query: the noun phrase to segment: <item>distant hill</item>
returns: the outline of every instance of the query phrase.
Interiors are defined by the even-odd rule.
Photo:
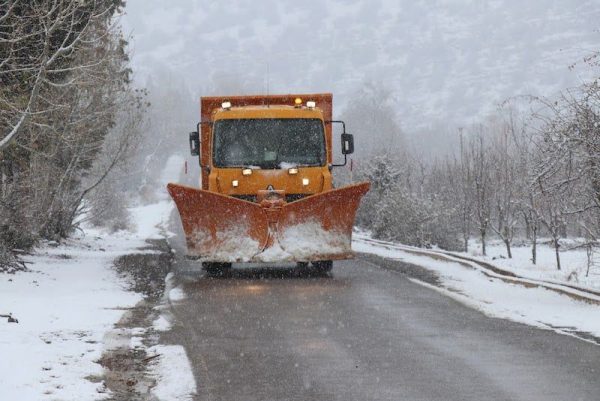
[[[463,125],[484,116],[506,97],[523,94],[550,95],[561,89],[576,85],[583,76],[589,76],[590,71],[584,68],[569,70],[569,66],[600,46],[600,2],[576,0],[532,1],[436,0],[409,0],[403,1],[365,0],[326,2],[311,0],[284,2],[277,0],[214,2],[180,0],[167,2],[160,0],[128,0],[125,30],[134,32],[134,64],[139,78],[165,68],[187,82],[194,93],[223,92],[262,92],[268,89],[272,92],[310,91],[332,91],[341,106],[365,80],[381,81],[394,90],[399,118],[405,131],[445,125]]]

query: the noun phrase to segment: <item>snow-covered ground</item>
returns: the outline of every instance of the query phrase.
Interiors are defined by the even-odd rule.
[[[531,247],[527,245],[521,246],[513,246],[511,250],[514,257],[508,260],[505,246],[498,241],[491,241],[486,247],[487,256],[482,256],[481,244],[471,240],[468,254],[463,254],[487,262],[524,277],[562,282],[579,285],[579,286],[600,289],[600,254],[595,254],[595,264],[590,267],[588,275],[586,250],[582,248],[577,248],[578,242],[573,240],[563,240],[560,253],[561,271],[557,270],[554,248],[544,240],[537,248],[537,264],[532,263]]]
[[[411,248],[395,247],[391,244],[379,244],[368,241],[369,237],[361,234],[355,236],[353,247],[355,251],[374,254],[427,268],[439,274],[441,286],[437,287],[421,282],[417,283],[441,292],[454,299],[493,317],[503,318],[584,338],[580,333],[589,333],[596,337],[600,337],[600,307],[595,303],[589,303],[537,286],[526,286],[506,281],[499,277],[491,277],[480,270],[469,268],[463,264],[424,255],[416,255],[407,251]],[[518,266],[516,256],[513,265]],[[545,277],[541,272],[540,277]]]
[[[153,395],[162,401],[183,401],[192,400],[193,396],[196,392],[196,386],[191,365],[185,351],[184,347],[179,345],[157,345],[147,349],[148,355],[160,355],[157,361],[151,365],[151,370],[154,377],[158,378],[157,384],[152,390]]]
[[[171,201],[164,199],[155,204],[131,208],[134,231],[109,234],[96,228],[86,227],[82,233],[60,245],[46,244],[38,248],[33,255],[25,257],[30,271],[9,275],[0,275],[0,314],[11,312],[19,323],[8,323],[5,317],[0,322],[0,400],[89,400],[106,398],[108,394],[101,381],[102,367],[97,363],[105,347],[104,336],[121,317],[125,309],[133,306],[142,299],[140,294],[129,292],[112,266],[114,260],[121,255],[151,251],[139,250],[147,245],[144,240],[151,238],[164,238],[164,224],[168,219],[172,209]],[[182,353],[170,353],[174,358]]]

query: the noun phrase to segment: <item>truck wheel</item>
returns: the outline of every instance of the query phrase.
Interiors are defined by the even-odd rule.
[[[333,266],[333,261],[329,260],[325,260],[327,261],[321,261],[313,262],[312,264],[316,271],[320,273],[327,273],[331,271]]]
[[[202,266],[209,276],[217,277],[221,277],[225,276],[230,273],[232,265],[231,263],[207,262],[202,262]]]

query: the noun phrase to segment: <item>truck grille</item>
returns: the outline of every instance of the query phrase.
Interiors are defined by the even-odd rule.
[[[255,195],[231,195],[236,198],[247,201],[256,203],[257,199],[257,196]]]
[[[290,203],[301,199],[307,196],[310,196],[307,194],[290,194],[286,195],[286,202]]]
[[[309,194],[289,194],[285,196],[286,200],[286,202],[290,203],[301,199],[305,197],[311,195]],[[231,195],[235,198],[251,202],[256,203],[257,199],[257,195]]]

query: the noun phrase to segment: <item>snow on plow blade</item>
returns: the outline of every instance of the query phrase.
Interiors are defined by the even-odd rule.
[[[344,259],[352,256],[351,239],[354,218],[362,196],[369,190],[370,183],[362,183],[310,196],[277,208],[265,208],[259,204],[216,193],[175,184],[168,184],[168,189],[178,208],[186,238],[189,255],[206,261],[217,262],[275,262]]]
[[[208,261],[232,261],[250,259],[266,246],[268,238],[268,223],[262,208],[257,204],[212,192],[174,184],[168,184],[168,190],[177,206],[186,238],[188,255],[202,258]]]
[[[293,255],[293,259],[299,261],[344,259],[352,257],[351,242],[352,231],[356,212],[362,197],[369,189],[370,183],[361,183],[321,193],[284,205],[277,226],[277,236],[278,242],[284,253]],[[265,254],[269,253],[270,249],[266,249]]]

